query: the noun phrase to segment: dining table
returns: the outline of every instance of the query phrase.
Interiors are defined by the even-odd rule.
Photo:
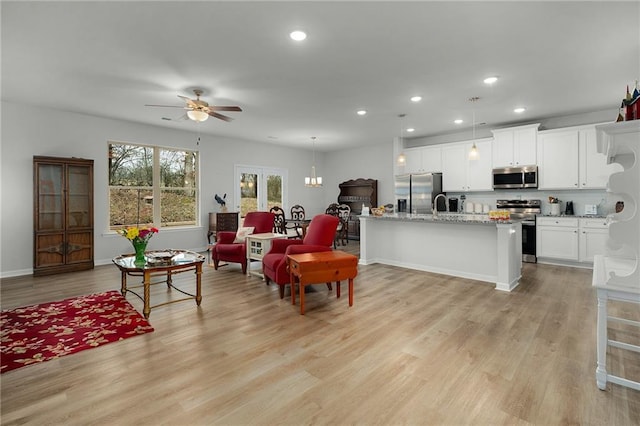
[[[285,219],[285,226],[291,223],[295,225],[296,232],[300,227],[301,231],[297,234],[300,238],[304,238],[306,234],[306,231],[311,221],[311,219]]]

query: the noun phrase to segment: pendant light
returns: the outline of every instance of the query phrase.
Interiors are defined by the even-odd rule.
[[[398,116],[400,119],[400,146],[402,150],[404,148],[403,143],[403,118],[407,115],[405,114],[399,114]],[[406,156],[403,151],[401,151],[397,158],[397,165],[400,166],[405,166],[406,164]]]
[[[322,177],[316,175],[315,162],[315,142],[316,136],[311,137],[313,145],[313,161],[311,171],[311,175],[305,178],[305,186],[310,187],[322,187]]]
[[[469,152],[469,158],[470,160],[474,160],[478,159],[479,154],[478,151],[475,141],[475,107],[472,111],[472,137],[473,143],[471,148]],[[474,103],[480,99],[479,97],[475,96],[475,97],[468,98],[470,102]]]

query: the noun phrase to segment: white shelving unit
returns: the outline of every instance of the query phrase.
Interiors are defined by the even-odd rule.
[[[598,315],[597,322],[597,357],[596,380],[598,388],[604,390],[608,382],[640,390],[640,382],[613,374],[607,372],[606,358],[608,346],[640,352],[640,345],[608,339],[608,326],[610,322],[618,322],[628,325],[640,327],[640,321],[609,316],[607,310],[608,301],[613,300],[640,305],[640,120],[625,122],[596,126],[598,152],[606,154],[609,163],[617,163],[623,166],[623,171],[612,174],[609,180],[608,191],[615,194],[620,200],[624,201],[624,209],[620,212],[609,215],[610,224],[608,248],[606,256],[598,255],[594,256],[593,284],[597,290]]]

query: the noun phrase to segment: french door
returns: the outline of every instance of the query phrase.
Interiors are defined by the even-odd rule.
[[[240,216],[243,217],[250,211],[267,211],[272,207],[276,205],[282,207],[286,212],[287,208],[286,190],[287,186],[287,170],[283,169],[254,166],[235,166],[235,199],[237,203],[236,210],[240,212]]]

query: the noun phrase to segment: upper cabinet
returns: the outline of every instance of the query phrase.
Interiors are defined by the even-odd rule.
[[[509,128],[492,130],[494,138],[493,145],[493,168],[506,167],[514,167],[537,164],[537,139],[539,123],[534,124]]]
[[[597,145],[594,125],[588,126],[568,128],[539,132],[538,139],[539,189],[604,189],[612,172],[616,170],[614,166],[607,165],[606,156],[597,152]]]
[[[578,155],[579,151],[578,142],[578,131],[561,129],[561,131],[555,131],[541,132],[538,137],[538,145],[539,173],[538,177],[539,185],[539,189],[576,189],[579,187],[578,182]]]
[[[492,139],[475,140],[478,153],[477,157],[473,159],[469,159],[469,153],[473,144],[472,141],[447,145],[442,148],[443,191],[448,192],[492,191]]]
[[[596,189],[606,188],[610,175],[614,172],[622,169],[618,164],[607,164],[607,159],[605,154],[597,152],[597,139],[595,125],[590,127],[579,130],[579,176],[580,188],[587,189],[597,188]]]
[[[407,173],[432,172],[442,172],[442,149],[440,145],[436,146],[427,146],[423,147],[406,149],[404,152],[405,153],[406,161],[404,172]]]

